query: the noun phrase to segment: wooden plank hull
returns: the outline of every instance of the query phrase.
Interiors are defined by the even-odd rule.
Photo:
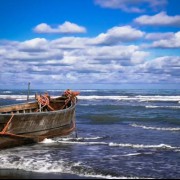
[[[33,143],[41,141],[46,138],[54,137],[59,136],[64,136],[69,134],[74,131],[75,127],[75,109],[76,103],[72,101],[72,105],[69,108],[61,110],[45,112],[21,113],[23,114],[16,113],[18,114],[0,114],[0,149],[1,149],[18,146],[21,145]],[[6,126],[7,126],[7,128],[4,133],[3,131]]]

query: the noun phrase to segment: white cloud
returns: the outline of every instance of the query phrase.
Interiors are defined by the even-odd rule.
[[[73,37],[61,37],[63,38],[56,39],[52,41],[51,40],[51,44],[53,47],[65,49],[71,49],[83,48],[87,47],[85,46],[89,40],[89,38],[85,38]]]
[[[179,15],[173,16],[168,16],[166,12],[160,12],[160,13],[153,16],[145,15],[139,17],[134,20],[137,23],[141,25],[146,25],[161,26],[180,26],[180,17]]]
[[[119,27],[114,27],[108,30],[107,33],[103,33],[98,36],[90,41],[90,43],[95,44],[100,44],[111,45],[116,44],[120,42],[128,42],[137,40],[143,37],[145,33],[139,30],[135,29],[130,26],[117,26]]]
[[[95,3],[101,6],[102,7],[116,9],[121,9],[123,11],[128,12],[141,13],[147,11],[145,10],[149,8],[155,10],[163,7],[167,4],[167,0],[95,0]]]
[[[34,31],[37,33],[53,33],[51,34],[56,33],[54,34],[60,33],[64,33],[68,34],[75,33],[86,33],[86,28],[78,25],[77,24],[66,21],[64,24],[60,25],[56,28],[52,28],[51,26],[46,24],[47,23],[42,23],[38,25],[34,28]]]
[[[166,39],[153,42],[152,47],[167,48],[180,48],[180,31],[174,34],[174,35],[169,37],[169,38]]]
[[[132,54],[131,61],[133,64],[139,64],[145,61],[146,59],[149,55],[149,53],[147,52],[140,51],[136,51]]]
[[[37,25],[34,29],[35,32],[40,33],[56,33],[53,31],[55,30],[50,27],[50,26],[45,23],[40,23],[42,24]],[[56,28],[55,31],[57,31]]]
[[[176,56],[164,56],[162,57],[156,58],[150,61],[147,61],[142,64],[140,64],[131,69],[129,74],[132,75],[128,78],[130,79],[136,81],[134,82],[145,83],[143,82],[150,83],[162,83],[160,82],[167,83],[179,83],[180,81],[180,57]],[[137,80],[139,77],[139,81]]]
[[[21,43],[20,42],[19,48],[23,50],[27,50],[29,51],[33,50],[31,51],[36,50],[34,51],[44,50],[48,48],[48,41],[44,38],[37,38],[29,40],[28,40]]]
[[[145,39],[150,40],[159,40],[172,38],[174,35],[174,33],[170,32],[166,33],[150,33],[146,34]]]
[[[55,84],[64,83],[110,83],[146,83],[171,82],[177,83],[180,82],[180,58],[167,56],[157,58],[153,60],[149,60],[152,54],[140,48],[135,41],[143,37],[150,40],[158,40],[158,34],[147,34],[130,26],[124,26],[120,27],[114,27],[101,34],[94,38],[68,37],[64,37],[53,40],[48,40],[44,38],[37,38],[21,42],[15,42],[11,41],[7,42],[0,42],[0,68],[0,87],[4,84],[26,83],[30,80],[35,84],[39,85],[42,84],[46,85],[51,83]],[[180,42],[179,37],[180,33],[178,32],[175,34],[171,33],[159,34],[160,38],[165,38],[163,44],[162,41],[156,41],[162,44],[156,45],[157,46],[167,46],[167,43],[172,44],[174,38],[176,43]]]
[[[97,45],[116,45],[120,43],[127,42],[135,41],[141,39],[145,34],[145,33],[137,29],[133,28],[130,26],[117,26],[110,29],[105,33],[102,33],[97,36],[98,37],[93,38],[89,38],[71,37],[63,37],[55,40],[51,42],[54,46],[58,46],[58,48],[86,48],[87,45],[92,45],[90,46]]]

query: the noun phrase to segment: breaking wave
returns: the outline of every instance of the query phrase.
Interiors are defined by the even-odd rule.
[[[177,102],[177,104],[180,100],[180,96],[78,96],[79,99],[86,100],[111,100],[126,101],[130,101],[147,102]]]
[[[91,137],[85,138],[79,137],[81,138],[59,138],[55,139],[57,138],[49,139],[45,138],[47,139],[45,139],[41,142],[40,143],[46,144],[59,142],[60,141],[66,141],[70,142],[71,140],[72,143],[75,142],[87,140],[96,140],[105,138],[103,137]]]
[[[53,156],[50,155],[47,150],[38,150],[36,151],[22,151],[21,154],[16,152],[11,151],[7,152],[5,151],[0,154],[0,168],[3,169],[14,169],[28,171],[32,172],[47,173],[63,173],[74,174],[78,175],[82,177],[98,178],[109,179],[143,179],[145,178],[135,177],[119,177],[113,176],[109,174],[103,174],[95,172],[91,167],[87,165],[80,161],[76,162],[70,162],[65,159],[62,158],[58,159],[52,161]]]
[[[98,96],[94,95],[92,96],[78,96],[78,99],[83,100],[109,100],[126,101],[130,101],[147,102],[175,102],[179,103],[180,101],[180,96]],[[27,99],[27,95],[13,95],[7,94],[5,95],[0,95],[0,99],[8,99],[21,100],[25,100]],[[31,94],[30,99],[34,99],[35,97],[36,96],[32,95]],[[154,107],[152,106],[147,106],[147,108],[152,108]],[[157,107],[155,106],[154,106],[155,109]],[[176,107],[179,108],[179,106]],[[58,96],[53,96],[56,97]]]
[[[61,138],[57,140],[50,139],[46,139],[42,142],[40,143],[54,143],[71,144],[88,145],[105,145],[111,147],[117,147],[134,148],[151,149],[163,149],[176,150],[180,149],[180,147],[174,147],[170,145],[166,144],[152,145],[137,144],[125,143],[119,143],[109,142],[111,143],[103,142],[89,142],[83,141],[82,142],[81,137],[79,140],[74,138],[75,139],[67,138]],[[87,138],[82,138],[82,139],[86,139]],[[89,138],[88,139],[89,141]]]
[[[0,95],[0,99],[6,99],[19,101],[23,100],[27,100],[27,95]],[[33,96],[29,96],[30,99],[35,99],[35,98],[34,94]]]
[[[159,108],[166,109],[180,109],[180,106],[146,106],[146,108],[153,109]]]
[[[180,131],[180,128],[170,128],[156,127],[152,127],[140,125],[134,124],[130,125],[133,127],[143,128],[144,129],[152,130],[165,131]]]

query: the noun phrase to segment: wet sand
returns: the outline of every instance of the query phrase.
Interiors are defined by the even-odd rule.
[[[77,175],[67,174],[51,173],[43,173],[29,172],[21,170],[0,170],[0,179],[93,179],[95,178],[90,178],[78,176]]]

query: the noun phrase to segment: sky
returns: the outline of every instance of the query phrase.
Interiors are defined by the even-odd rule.
[[[93,89],[126,88],[151,88],[180,89],[180,0],[0,0],[0,89],[6,89],[10,88],[19,89],[26,88],[30,81],[32,88],[55,89],[71,88],[74,89]]]

